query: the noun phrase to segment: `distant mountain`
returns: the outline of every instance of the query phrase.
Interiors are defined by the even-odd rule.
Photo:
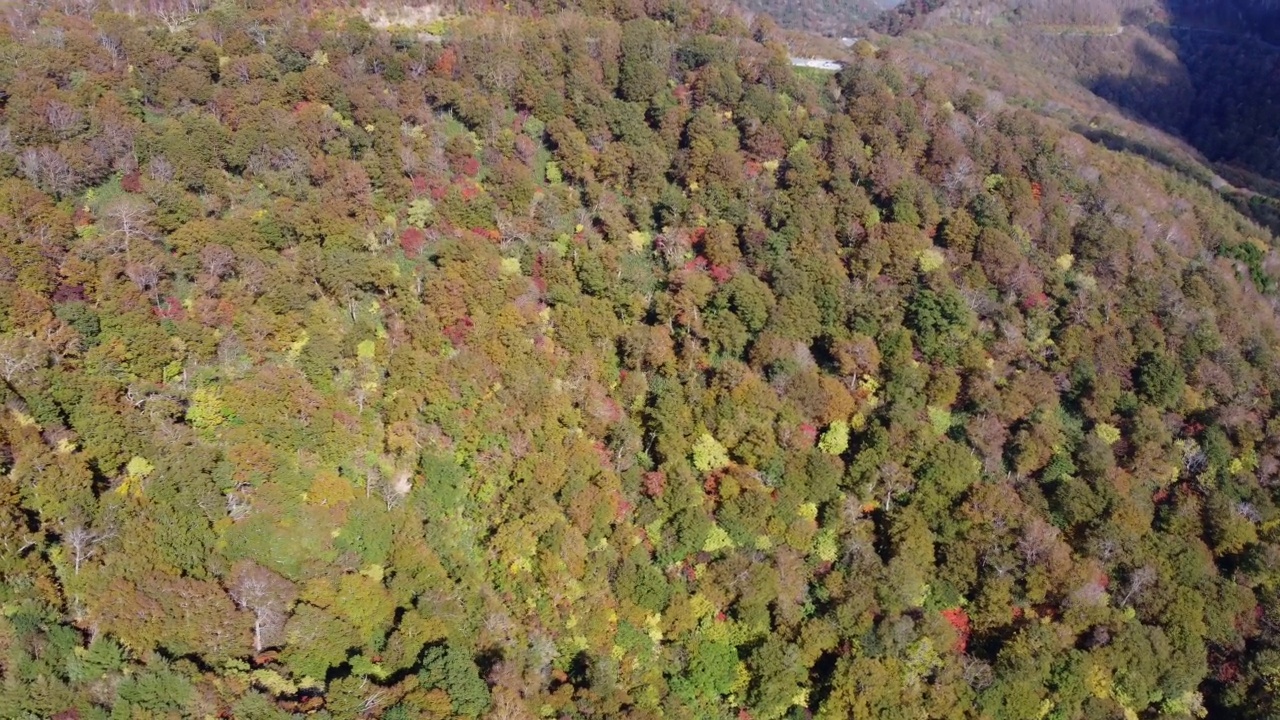
[[[1226,183],[1249,189],[1244,195],[1255,206],[1267,198],[1280,198],[1280,0],[854,0],[741,0],[750,11],[769,13],[783,27],[835,37],[889,35],[904,38],[902,49],[912,48],[1024,103],[1053,107],[1100,140],[1157,158],[1184,171],[1209,177],[1220,188]],[[1280,228],[1280,212],[1267,211],[1260,219]]]
[[[768,14],[784,27],[799,29],[832,37],[852,36],[858,34],[866,25],[899,5],[903,0],[741,0],[740,5],[749,11]]]
[[[1169,0],[1168,4],[1172,13],[1180,22],[1205,28],[1213,28],[1252,35],[1269,43],[1280,43],[1280,3],[1276,0],[1220,0],[1208,2],[1201,0]]]
[[[933,51],[980,77],[1007,72],[1029,97],[1045,100],[1043,90],[1026,87],[1030,69],[1035,68],[1058,86],[1055,92],[1069,94],[1074,83],[1112,105],[1095,111],[1102,117],[1132,119],[1182,139],[1229,180],[1275,195],[1280,174],[1280,3],[1275,0],[1117,0],[913,0],[878,16],[870,25],[879,32],[913,38],[913,43],[934,44]]]
[[[1050,24],[1103,25],[1120,23],[1126,20],[1143,21],[1158,17],[1165,11],[1163,0],[1118,0],[1111,2],[1100,0],[913,0],[887,10],[871,22],[880,31],[895,34],[924,27],[935,28],[951,24],[991,27],[1003,27]]]
[[[1253,35],[1265,40],[1280,39],[1280,2],[1274,0],[911,0],[893,6],[872,20],[871,25],[882,32],[899,33],[911,29],[957,23],[978,26],[1014,26],[1056,24],[1100,25],[1107,24],[1143,25],[1154,23],[1176,24],[1200,29]]]

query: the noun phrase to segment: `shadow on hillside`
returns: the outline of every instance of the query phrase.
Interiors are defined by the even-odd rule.
[[[1204,9],[1209,4],[1170,1],[1170,22],[1166,25],[1142,25],[1147,16],[1126,16],[1126,24],[1138,35],[1127,58],[1100,72],[1086,72],[1091,90],[1135,119],[1181,137],[1210,161],[1240,167],[1263,179],[1280,182],[1280,46],[1271,44],[1270,39],[1280,37],[1280,7],[1267,14],[1244,15],[1222,12],[1223,3],[1212,13]]]
[[[1241,213],[1280,238],[1280,200],[1274,199],[1279,194],[1274,183],[1263,180],[1257,182],[1267,190],[1271,197],[1231,189],[1231,184],[1216,176],[1202,165],[1185,157],[1136,139],[1124,136],[1108,130],[1080,125],[1074,125],[1072,130],[1093,142],[1114,151],[1135,154],[1180,173],[1218,192]],[[1237,178],[1234,185],[1244,186]]]

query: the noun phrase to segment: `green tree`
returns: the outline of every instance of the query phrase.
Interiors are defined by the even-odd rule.
[[[622,24],[621,50],[622,54],[619,71],[619,92],[623,99],[634,102],[648,102],[666,83],[666,69],[671,60],[671,51],[670,43],[661,25],[647,18],[638,18]]]
[[[428,688],[439,688],[447,692],[454,712],[466,717],[478,717],[489,707],[491,700],[489,689],[483,680],[472,656],[452,643],[428,647],[422,654],[418,679],[422,686]]]
[[[1185,382],[1184,374],[1175,360],[1162,353],[1148,352],[1139,357],[1135,374],[1135,382],[1145,399],[1160,407],[1167,407],[1176,403],[1181,396]]]
[[[926,288],[916,293],[911,300],[907,310],[907,326],[912,330],[922,352],[931,360],[953,366],[958,361],[961,348],[968,337],[969,328],[973,321],[973,314],[962,298],[953,291],[936,292]]]

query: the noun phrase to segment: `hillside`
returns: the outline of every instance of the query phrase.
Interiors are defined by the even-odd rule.
[[[829,0],[825,1],[803,0],[744,0],[738,3],[743,9],[755,13],[766,13],[782,25],[832,37],[855,37],[864,26],[886,9],[884,0]]]
[[[882,31],[898,34],[911,33],[960,44],[970,56],[964,62],[974,63],[973,51],[980,51],[978,75],[987,75],[989,67],[1015,68],[1018,75],[1031,68],[1074,84],[1112,104],[1099,115],[1115,123],[1118,117],[1143,124],[1185,142],[1193,163],[1203,163],[1236,184],[1275,198],[1280,177],[1280,134],[1280,6],[1268,0],[1218,0],[1210,3],[1175,0],[1128,0],[1116,3],[1075,0],[1048,3],[1037,0],[951,0],[939,3],[905,4],[872,23]],[[1134,139],[1138,145],[1154,140],[1159,153],[1181,154],[1163,139],[1139,131]],[[1030,98],[1063,100],[1078,107],[1081,103],[1040,90],[1030,92]],[[1063,95],[1079,95],[1068,88]]]
[[[1265,199],[1232,190],[1177,138],[1151,132],[1069,78],[1025,57],[1032,34],[1011,33],[1001,46],[978,25],[954,23],[851,46],[838,73],[791,67],[789,37],[772,22],[700,2],[468,4],[418,7],[172,2],[5,6],[0,33],[0,672],[0,718],[78,720],[201,718],[562,719],[1273,718],[1280,714],[1280,272],[1274,235],[1242,212]],[[1116,37],[1044,43],[1053,54]]]

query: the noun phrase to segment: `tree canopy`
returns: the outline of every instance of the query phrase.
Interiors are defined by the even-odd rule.
[[[866,48],[838,74],[798,72],[769,26],[685,0],[460,6],[445,14],[265,2],[173,3],[10,7],[0,31],[0,465],[0,716],[16,718],[805,718],[1271,718],[1280,712],[1280,325],[1275,308],[1274,238],[1197,180],[1098,146],[1065,126],[944,71],[921,73],[907,47]]]

